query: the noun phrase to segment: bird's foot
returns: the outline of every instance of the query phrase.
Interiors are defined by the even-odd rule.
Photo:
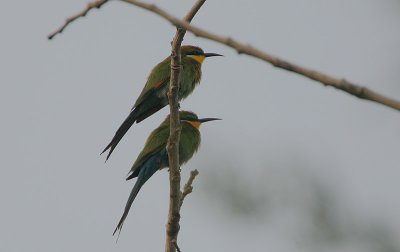
[[[178,169],[181,174],[181,168],[179,167]],[[170,172],[170,168],[168,168],[168,172]]]

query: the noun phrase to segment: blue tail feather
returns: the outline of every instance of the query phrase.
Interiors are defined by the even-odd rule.
[[[156,153],[147,160],[140,168],[139,174],[135,184],[130,194],[126,204],[124,212],[116,228],[113,233],[113,236],[117,231],[117,230],[121,231],[124,222],[127,216],[133,202],[141,188],[145,183],[155,172],[161,168],[161,164],[162,158],[160,154],[161,153]]]

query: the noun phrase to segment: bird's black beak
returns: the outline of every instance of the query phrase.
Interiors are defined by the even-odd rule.
[[[210,121],[221,120],[223,119],[215,118],[201,118],[203,119],[198,119],[198,122],[202,123]]]
[[[204,56],[207,57],[220,56],[224,56],[216,53],[204,53]]]

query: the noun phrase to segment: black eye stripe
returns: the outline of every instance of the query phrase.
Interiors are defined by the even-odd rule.
[[[204,55],[204,53],[200,52],[190,52],[186,54],[189,55],[195,55],[193,56],[200,55]]]
[[[192,119],[186,118],[188,119],[182,119],[181,117],[180,121],[185,122],[195,122],[199,121],[196,119]]]

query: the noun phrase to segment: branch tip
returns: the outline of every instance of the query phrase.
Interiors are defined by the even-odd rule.
[[[94,2],[90,3],[87,4],[86,8],[77,14],[68,18],[65,19],[65,23],[47,37],[50,41],[51,40],[58,34],[61,34],[67,26],[79,18],[84,17],[85,17],[90,10],[94,8],[96,8],[98,9],[108,1],[109,0],[95,0]]]

